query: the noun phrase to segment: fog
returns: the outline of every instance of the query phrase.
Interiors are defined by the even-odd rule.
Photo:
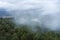
[[[50,29],[51,30],[55,30],[53,31],[58,30],[60,30],[60,1],[58,0],[0,0],[0,8],[3,8],[7,10],[7,13],[8,11],[10,15],[11,14],[13,16],[14,20],[15,23],[18,24],[22,24],[29,25],[34,28],[36,25],[40,25],[38,26],[43,27]]]

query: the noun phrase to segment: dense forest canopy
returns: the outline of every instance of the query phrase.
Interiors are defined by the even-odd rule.
[[[13,23],[11,18],[0,18],[0,40],[60,40],[60,32],[58,33],[53,32],[55,31],[50,31],[42,32],[42,30],[39,26],[35,27],[38,29],[34,32],[30,29],[29,30],[28,26],[24,25],[19,25],[19,27],[18,27]]]

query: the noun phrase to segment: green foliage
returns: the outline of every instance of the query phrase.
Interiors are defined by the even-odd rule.
[[[11,19],[2,19],[1,17],[0,22],[0,40],[60,40],[60,33],[56,33],[52,31],[42,32],[42,30],[39,26],[35,27],[37,28],[37,31],[34,32],[29,29],[28,26],[24,25],[20,25],[20,26],[15,28],[15,24],[13,23]]]

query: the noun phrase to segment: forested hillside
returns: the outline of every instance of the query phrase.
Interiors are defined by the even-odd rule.
[[[21,25],[18,27],[10,20],[12,19],[6,18],[0,18],[0,40],[60,40],[60,34],[56,33],[52,31],[44,32],[42,32],[40,27],[37,27],[37,31],[34,32],[25,25]]]

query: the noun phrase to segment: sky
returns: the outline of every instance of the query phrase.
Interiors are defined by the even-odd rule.
[[[44,8],[46,4],[47,7],[49,7],[53,8],[54,6],[57,7],[56,5],[58,4],[60,4],[59,0],[0,0],[0,7],[10,8],[13,9],[13,8],[16,9],[26,9],[24,10],[34,8],[39,8],[43,7]],[[57,4],[55,5],[53,4]],[[52,5],[53,7],[51,7]],[[47,5],[48,5],[49,6],[47,6]],[[47,10],[48,10],[48,9],[47,8]]]
[[[14,17],[16,22],[18,23],[27,24],[33,24],[33,22],[38,22],[40,25],[40,23],[45,25],[43,26],[47,26],[46,27],[51,29],[54,30],[57,28],[57,29],[60,28],[56,26],[60,26],[60,22],[59,24],[60,20],[59,22],[60,18],[59,20],[60,16],[59,13],[60,15],[60,0],[0,0],[0,8],[4,8],[5,9],[12,15],[14,16],[12,17]],[[23,21],[22,22],[22,20],[23,20]],[[51,27],[48,27],[49,26]]]

